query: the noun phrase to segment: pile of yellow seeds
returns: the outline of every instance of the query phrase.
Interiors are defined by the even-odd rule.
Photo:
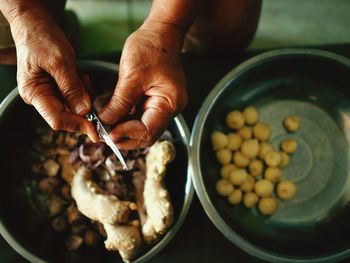
[[[295,195],[297,190],[296,186],[293,182],[283,179],[283,168],[289,164],[289,156],[297,151],[297,143],[295,139],[291,138],[281,141],[280,150],[274,149],[272,145],[268,142],[271,135],[271,129],[267,123],[259,122],[259,111],[254,107],[246,107],[243,112],[237,111],[232,111],[227,114],[226,119],[226,123],[233,131],[227,134],[219,131],[214,131],[211,136],[212,145],[216,155],[217,159],[222,166],[220,172],[222,178],[216,182],[216,189],[219,194],[226,197],[231,204],[236,205],[242,202],[248,208],[252,208],[258,203],[259,211],[265,215],[271,215],[277,210],[277,202],[273,196],[274,190],[278,197],[284,201],[292,199]],[[300,126],[300,118],[296,116],[289,116],[284,119],[283,125],[288,132],[296,132]]]

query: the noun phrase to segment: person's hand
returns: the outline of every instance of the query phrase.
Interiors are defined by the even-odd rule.
[[[43,9],[35,9],[29,10],[13,19],[11,23],[11,30],[15,41],[17,53],[17,63],[18,67],[17,72],[18,87],[20,95],[26,103],[34,106],[51,127],[55,130],[61,130],[81,132],[87,134],[94,141],[98,141],[98,136],[93,126],[87,119],[83,117],[90,109],[90,98],[79,76],[76,68],[74,51],[64,34],[55,23],[49,14]]]
[[[126,150],[150,146],[162,133],[167,127],[170,120],[183,109],[187,102],[187,95],[185,87],[185,79],[179,55],[182,45],[181,36],[173,38],[175,34],[182,34],[175,28],[169,28],[169,32],[155,28],[150,29],[146,27],[141,27],[128,38],[123,49],[119,70],[119,78],[114,93],[109,102],[100,112],[99,115],[103,122],[108,125],[117,125],[110,131],[110,136],[120,149]],[[141,105],[142,116],[138,119],[124,121],[122,120],[133,108],[137,103]]]

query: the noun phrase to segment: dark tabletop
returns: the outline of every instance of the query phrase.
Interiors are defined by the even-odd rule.
[[[150,262],[156,263],[161,262],[166,262],[170,263],[175,262],[237,262],[262,262],[245,253],[230,242],[219,232],[206,215],[196,195],[195,195],[189,212],[182,226],[177,234],[164,250],[154,257]],[[189,103],[183,114],[191,131],[196,114],[205,98],[214,86],[232,69],[243,61],[264,51],[263,50],[250,52],[232,55],[199,56],[183,55],[183,63],[186,76],[189,96]],[[12,66],[0,66],[0,101],[16,86],[15,76],[16,67]],[[25,262],[25,260],[9,247],[4,240],[0,237],[0,262]],[[350,58],[350,44],[344,45],[334,45],[330,46],[312,47],[334,52],[346,56]],[[115,62],[119,61],[119,54],[104,54],[97,56],[87,58]]]

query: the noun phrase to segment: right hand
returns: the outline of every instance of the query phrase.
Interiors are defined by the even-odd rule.
[[[119,67],[119,72],[118,81],[114,93],[109,102],[99,113],[101,119],[104,123],[113,127],[110,133],[111,137],[120,149],[127,150],[149,147],[159,138],[168,125],[171,119],[175,116],[183,109],[187,102],[187,94],[185,86],[185,78],[180,59],[180,54],[182,34],[177,28],[170,25],[165,25],[157,26],[152,22],[152,26],[144,25],[128,37],[123,49]],[[131,120],[123,121],[123,119],[138,103],[139,112],[142,116]]]
[[[45,10],[36,8],[27,11],[17,16],[11,23],[11,29],[13,37],[15,41],[17,52],[17,77],[19,94],[27,104],[33,105],[50,126],[55,130],[63,130],[75,132],[81,132],[87,134],[92,141],[98,141],[98,136],[93,126],[84,116],[90,110],[91,104],[90,97],[83,84],[78,74],[75,61],[75,54],[73,49],[64,34],[56,24],[53,19]]]

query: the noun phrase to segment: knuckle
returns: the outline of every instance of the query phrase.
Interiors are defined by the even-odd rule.
[[[45,118],[52,129],[56,131],[63,130],[65,130],[71,132],[77,132],[81,131],[82,125],[81,121],[72,121],[66,120],[56,115],[51,115],[53,116],[46,116],[46,118]]]
[[[32,103],[35,106],[40,106],[42,103],[43,102],[47,100],[48,93],[44,90],[40,90],[28,89],[29,97],[31,105]]]
[[[53,130],[58,131],[58,130],[62,130],[63,128],[62,123],[59,119],[52,116],[46,118],[47,122]]]
[[[120,96],[116,94],[113,94],[111,98],[111,100],[110,107],[111,107],[113,111],[117,112],[121,109],[128,109],[132,107],[132,103],[128,101],[128,100],[123,97]]]
[[[143,75],[138,72],[139,71],[136,72],[128,67],[123,67],[123,65],[122,64],[120,71],[120,77],[118,80],[118,84],[119,88],[126,88],[132,86],[139,86],[140,82],[143,78]]]
[[[22,85],[18,87],[19,94],[26,104],[31,105],[32,103],[32,97],[33,93],[32,91],[32,87],[27,85]]]
[[[17,76],[20,80],[21,79],[27,75],[29,72],[29,74],[37,71],[37,69],[36,64],[29,60],[21,60],[19,57],[18,65],[18,69]]]
[[[150,129],[146,130],[145,140],[144,138],[146,144],[149,146],[153,144],[156,140],[158,136],[157,137],[157,133],[153,130]]]
[[[181,87],[173,87],[171,90],[173,91],[167,95],[165,98],[167,105],[167,107],[166,108],[169,113],[173,115],[179,113],[180,111],[184,109],[188,102],[188,98],[187,94],[186,89],[185,89]]]
[[[79,86],[76,84],[71,85],[67,83],[63,83],[61,86],[61,92],[62,96],[68,100],[75,99],[83,99],[83,95]]]
[[[46,99],[44,98],[47,96],[47,92],[45,91],[40,91],[39,89],[35,89],[34,90],[33,85],[28,84],[23,86],[19,89],[19,92],[21,96],[27,104],[36,106],[34,105],[38,104],[39,107],[39,103]]]
[[[35,83],[34,77],[29,73],[23,72],[23,71],[19,69],[17,73],[17,78],[18,88],[19,94],[24,101],[26,103],[30,105],[31,105],[34,91]]]
[[[67,63],[65,61],[64,56],[60,53],[59,52],[51,56],[50,60],[49,61],[50,66],[52,66],[54,68],[59,68],[64,67]]]

